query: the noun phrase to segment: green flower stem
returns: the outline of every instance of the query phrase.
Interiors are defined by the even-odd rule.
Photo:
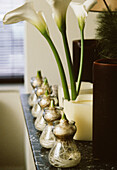
[[[50,95],[49,94],[48,90],[46,90],[45,95],[46,96]]]
[[[64,28],[62,32],[61,30],[64,45],[66,56],[66,58],[68,66],[69,74],[70,78],[71,92],[71,99],[74,100],[76,99],[76,84],[74,78],[73,72],[73,68],[71,67],[73,67],[71,59],[71,57],[68,44],[66,32],[66,28],[65,30]]]
[[[42,78],[41,71],[42,70],[38,70],[37,72],[37,76],[38,78]]]
[[[67,120],[65,113],[63,113],[62,116],[61,120],[62,119],[63,120]]]
[[[81,32],[81,50],[80,63],[79,72],[77,82],[77,83],[76,87],[77,85],[76,90],[77,96],[78,96],[80,88],[81,82],[82,69],[83,65],[83,54],[84,48],[83,50],[84,44],[84,29],[82,29]]]
[[[58,53],[51,39],[48,34],[45,34],[44,36],[48,42],[54,54],[58,67],[61,79],[63,90],[64,94],[64,98],[68,100],[70,100],[70,97],[67,83],[64,70],[63,67],[63,66]]]
[[[50,108],[54,108],[54,100],[51,100],[50,104]]]

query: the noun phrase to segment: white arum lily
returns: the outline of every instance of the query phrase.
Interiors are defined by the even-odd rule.
[[[34,25],[43,35],[48,33],[48,30],[45,20],[43,13],[40,11],[41,12],[36,12],[33,7],[33,4],[31,2],[27,2],[29,3],[26,3],[18,8],[17,8],[14,10],[9,12],[4,16],[3,21],[4,24],[11,24],[26,20],[28,22]]]
[[[77,82],[76,91],[76,95],[78,96],[80,88],[81,82],[82,69],[83,65],[83,53],[84,49],[83,51],[84,45],[83,41],[84,39],[84,28],[86,20],[88,13],[88,12],[97,2],[97,0],[87,0],[82,4],[80,4],[75,2],[71,2],[70,5],[72,8],[78,20],[79,27],[81,32],[81,47],[80,60],[80,64],[78,77]]]
[[[72,0],[46,0],[49,4],[51,6],[54,18],[55,21],[62,35],[64,46],[65,51],[66,55],[66,57],[69,73],[70,82],[71,90],[71,98],[73,101],[76,97],[76,88],[73,72],[72,63],[69,47],[67,39],[66,30],[66,17],[67,9],[71,1]]]
[[[66,16],[66,12],[70,2],[72,1],[70,0],[45,0],[48,2],[52,9],[54,18],[57,25],[60,31],[61,31],[61,28],[65,26]]]
[[[82,4],[75,2],[71,2],[70,5],[72,8],[78,20],[78,22],[80,30],[83,30],[84,28],[86,19],[89,11],[97,2],[97,0],[87,0]]]
[[[49,44],[51,49],[52,49],[56,62],[57,63],[60,75],[63,88],[64,94],[64,98],[69,100],[70,98],[69,94],[68,87],[64,70],[60,57],[56,49],[54,44],[51,39],[49,35],[48,29],[42,12],[36,12],[33,7],[33,5],[30,1],[29,3],[26,3],[22,6],[10,12],[9,12],[4,16],[3,21],[4,24],[11,24],[26,20],[28,22],[34,25],[41,33],[46,39]]]

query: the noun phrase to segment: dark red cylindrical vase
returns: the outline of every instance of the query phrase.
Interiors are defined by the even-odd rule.
[[[95,61],[93,64],[93,149],[94,157],[101,159],[109,160],[111,159],[112,160],[116,159],[117,161],[117,59],[102,59]]]

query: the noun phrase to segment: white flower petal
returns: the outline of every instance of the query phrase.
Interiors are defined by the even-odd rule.
[[[36,13],[34,9],[33,10],[33,6],[32,3],[25,3],[24,5],[19,7],[20,8],[16,8],[15,10],[9,12],[4,16],[3,21],[4,24],[11,24],[26,20],[29,22],[38,22],[38,18]]]
[[[78,20],[79,28],[82,29],[84,28],[85,22],[87,16],[87,12],[84,7],[83,4],[80,4],[75,2],[71,2],[70,5],[72,8]]]
[[[65,22],[67,7],[68,9],[69,3],[72,1],[70,0],[47,0],[47,2],[48,2],[52,9],[52,11],[54,15],[54,20],[55,18],[56,23],[60,30],[61,25],[62,27],[63,22]]]
[[[46,31],[47,26],[43,16],[42,12],[36,13],[36,12],[33,7],[33,4],[31,2],[27,2],[29,3],[26,3],[18,8],[17,8],[14,10],[9,12],[4,16],[3,21],[4,24],[11,24],[26,20],[28,22],[32,24],[38,29],[39,29],[40,32],[43,33]]]
[[[87,11],[85,9],[83,4],[80,4],[76,2],[71,2],[70,5],[72,8],[77,18],[80,18],[82,16],[84,18],[88,17],[87,16]]]
[[[49,35],[48,27],[47,26],[45,17],[43,12],[41,11],[39,11],[37,15],[38,15],[39,22],[38,23],[36,27],[38,28],[36,29],[39,29],[41,33],[45,33],[45,30]]]
[[[86,19],[88,15],[88,11],[97,3],[97,0],[87,0],[82,4],[75,2],[71,2],[70,5],[72,8],[78,20],[78,22],[80,29],[84,29]]]
[[[87,13],[97,2],[97,0],[87,0],[83,3],[85,10],[86,8]]]

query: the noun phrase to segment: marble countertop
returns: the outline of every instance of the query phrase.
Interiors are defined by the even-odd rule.
[[[39,170],[62,170],[62,168],[56,168],[49,164],[48,157],[49,149],[47,149],[43,148],[40,144],[39,139],[41,132],[37,131],[34,126],[34,122],[35,120],[32,115],[31,112],[30,106],[28,104],[28,94],[21,94],[21,102],[24,114],[24,116],[28,133],[30,143],[34,159],[36,169]],[[76,141],[78,147],[82,157],[79,165],[73,168],[67,168],[67,170],[116,170],[117,168],[117,162],[102,162],[99,160],[93,158],[93,154],[92,149],[93,149],[92,142],[78,141]]]

